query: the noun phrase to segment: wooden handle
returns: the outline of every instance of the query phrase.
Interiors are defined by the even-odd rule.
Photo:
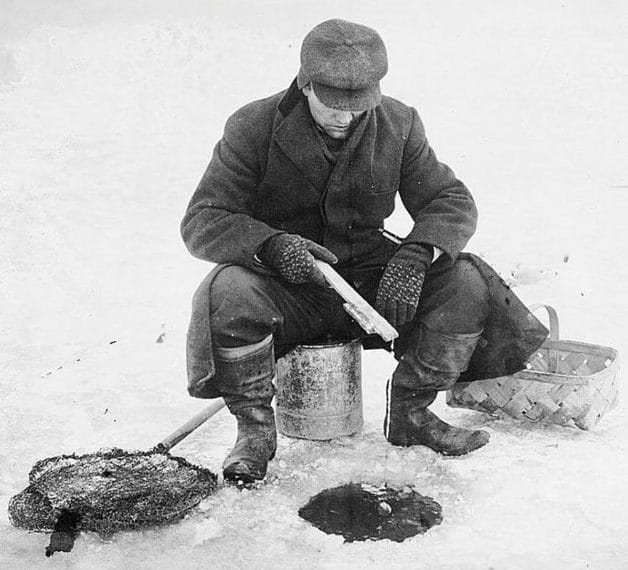
[[[159,451],[167,451],[171,449],[209,419],[221,410],[225,405],[224,399],[218,399],[193,417],[187,422],[172,433],[159,443],[156,447]]]
[[[535,312],[540,308],[544,308],[547,312],[549,316],[549,324],[550,340],[559,340],[560,336],[559,331],[559,322],[558,315],[556,311],[552,306],[546,304],[538,303],[530,306],[529,308],[531,312]]]
[[[546,304],[538,303],[539,304],[534,304],[529,307],[530,311],[534,312],[540,308],[544,308],[547,312],[549,316],[549,337],[551,341],[558,341],[560,337],[559,330],[559,321],[557,311],[551,306]],[[555,373],[558,371],[559,355],[558,351],[550,348],[549,351],[549,373]]]
[[[395,328],[387,321],[362,297],[327,263],[317,259],[316,264],[332,287],[347,303],[344,307],[348,314],[369,334],[376,333],[386,342],[390,342],[399,336]]]

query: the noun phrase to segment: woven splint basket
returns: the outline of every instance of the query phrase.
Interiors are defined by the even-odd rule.
[[[557,312],[549,305],[533,305],[532,312],[543,306],[550,316],[550,337],[529,359],[525,369],[510,376],[457,384],[446,393],[448,406],[467,408],[491,413],[502,412],[515,418],[559,424],[568,424],[572,419],[577,427],[587,430],[595,426],[605,413],[614,407],[617,401],[619,364],[618,353],[612,348],[566,340],[559,340],[559,326]]]

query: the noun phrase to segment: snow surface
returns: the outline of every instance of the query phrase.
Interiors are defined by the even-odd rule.
[[[207,403],[189,398],[185,390],[184,343],[191,294],[210,266],[190,257],[178,236],[178,223],[228,115],[242,104],[285,88],[297,71],[300,40],[313,25],[332,16],[370,24],[381,32],[389,50],[390,70],[382,85],[387,93],[419,108],[436,152],[472,188],[481,212],[479,229],[468,249],[480,253],[510,280],[525,303],[552,303],[560,312],[563,337],[627,349],[625,289],[628,275],[625,217],[628,206],[628,7],[622,0],[597,4],[574,0],[377,2],[273,1],[140,2],[0,0],[0,203],[0,388],[1,392],[0,513],[26,484],[29,469],[40,457],[112,447],[148,449]],[[530,425],[436,404],[442,416],[462,426],[487,428],[491,444],[464,458],[444,458],[424,448],[395,448],[386,443],[381,432],[385,381],[394,364],[385,352],[364,354],[365,428],[361,435],[323,444],[280,438],[277,459],[271,463],[267,484],[259,490],[239,492],[224,487],[179,524],[142,533],[121,533],[106,542],[90,532],[81,535],[72,553],[43,558],[48,536],[12,528],[5,514],[0,516],[0,564],[6,568],[527,568],[628,568],[627,409],[623,403],[589,433],[566,427]],[[444,524],[404,543],[376,542],[343,544],[341,537],[327,536],[298,518],[296,510],[321,489],[350,481],[412,485],[443,504]],[[223,411],[175,450],[180,454],[217,472],[236,434],[233,419]],[[406,215],[395,215],[388,228],[403,234],[410,224]]]

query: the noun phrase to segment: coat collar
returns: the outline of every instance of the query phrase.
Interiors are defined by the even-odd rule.
[[[290,86],[278,104],[278,111],[282,116],[275,129],[275,140],[287,156],[303,173],[314,186],[320,190],[324,190],[328,182],[331,168],[324,154],[321,143],[314,130],[315,127],[304,96],[296,84],[296,78]],[[347,160],[354,151],[375,119],[375,112],[367,111],[365,116],[359,121],[340,154],[334,170],[338,170]]]
[[[274,136],[275,140],[285,154],[315,187],[321,191],[325,189],[331,169],[320,143],[314,131],[310,114],[303,96],[299,93],[299,100],[292,105],[288,115],[280,122],[275,130]]]
[[[302,98],[302,92],[298,87],[296,78],[295,78],[281,99],[278,104],[278,110],[285,118],[295,106]]]

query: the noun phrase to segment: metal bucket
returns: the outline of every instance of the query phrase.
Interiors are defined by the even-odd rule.
[[[360,430],[363,425],[361,379],[361,344],[358,339],[347,342],[342,342],[314,345],[299,345],[278,361],[276,406],[277,410],[277,425],[279,433],[291,437],[318,440],[326,440],[354,434]]]

